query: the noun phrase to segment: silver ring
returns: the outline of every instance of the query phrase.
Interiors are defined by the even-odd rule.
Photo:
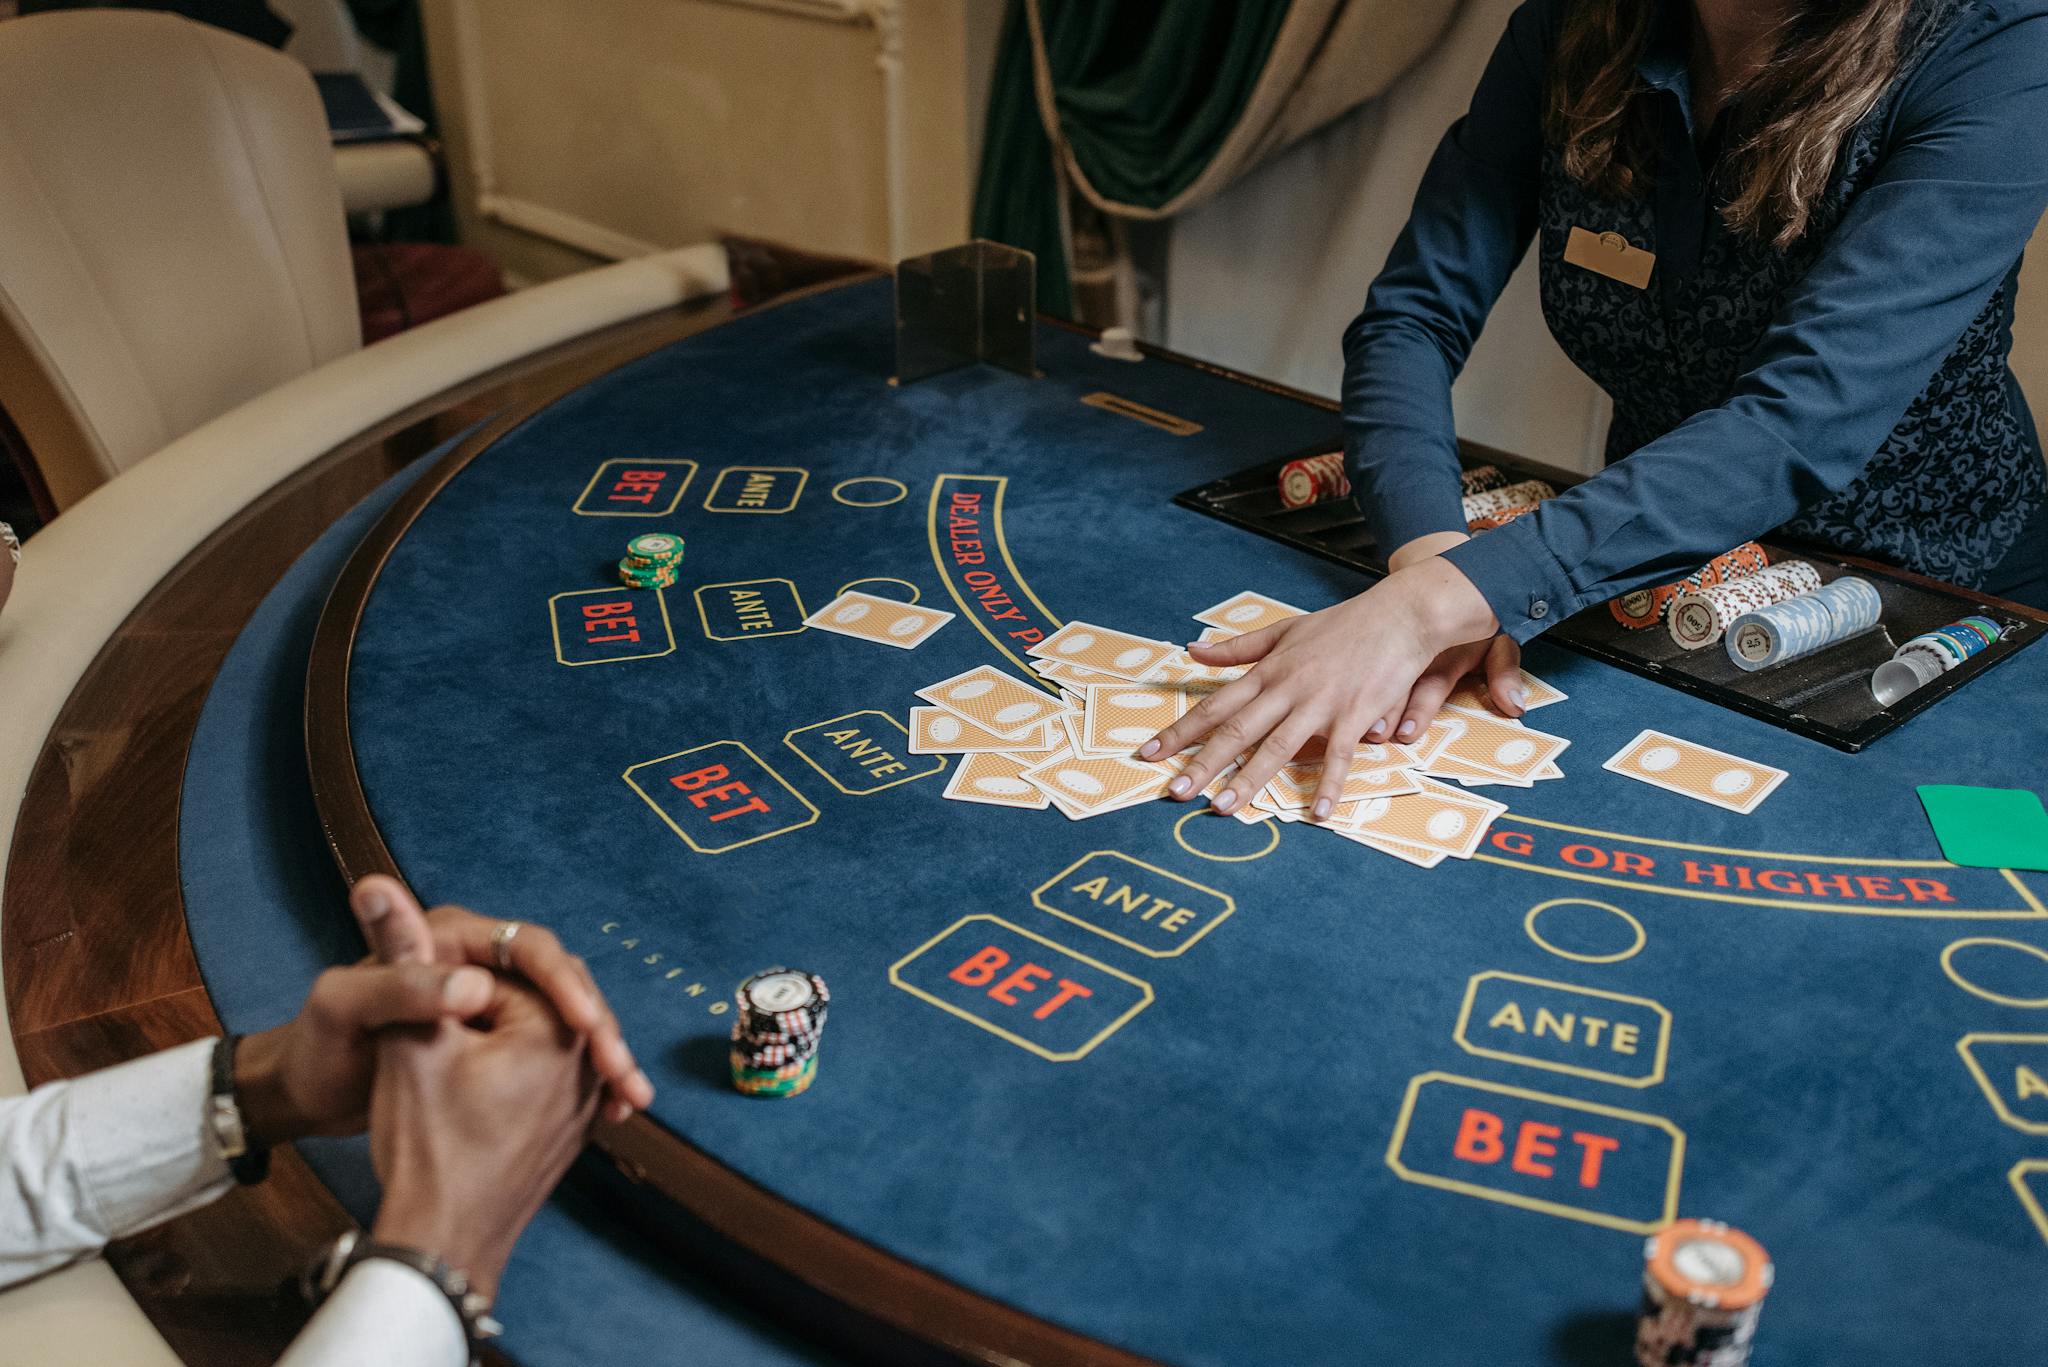
[[[499,923],[492,932],[490,940],[494,962],[499,971],[510,973],[513,967],[510,957],[510,945],[522,928],[522,923],[507,920]]]

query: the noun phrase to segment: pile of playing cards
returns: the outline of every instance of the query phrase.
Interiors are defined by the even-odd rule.
[[[1135,758],[1137,749],[1250,666],[1206,667],[1172,644],[1085,622],[1071,622],[1028,651],[1035,672],[1058,688],[1058,695],[987,665],[919,689],[910,727],[912,752],[960,756],[944,796],[957,800],[1029,809],[1055,808],[1073,820],[1096,816],[1161,798],[1200,747],[1151,763]],[[1428,868],[1448,857],[1469,858],[1504,805],[1466,790],[1492,784],[1522,787],[1562,775],[1555,762],[1569,742],[1493,712],[1480,685],[1470,681],[1453,694],[1437,720],[1412,744],[1359,745],[1334,812],[1316,826]],[[1307,822],[1323,774],[1321,760],[1303,759],[1287,766],[1232,813],[1241,821]],[[1302,612],[1286,604],[1245,591],[1197,615],[1206,642],[1256,630]],[[1524,673],[1522,683],[1531,709],[1564,699],[1563,693]],[[1204,787],[1211,799],[1232,785],[1234,765]]]

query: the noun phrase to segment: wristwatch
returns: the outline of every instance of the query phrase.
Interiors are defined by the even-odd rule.
[[[491,1302],[471,1288],[467,1275],[436,1255],[409,1247],[373,1241],[354,1229],[334,1241],[302,1273],[299,1286],[309,1306],[317,1307],[333,1292],[353,1266],[375,1257],[397,1262],[427,1277],[444,1294],[461,1322],[470,1351],[469,1367],[480,1367],[482,1344],[501,1335],[504,1327],[490,1315]]]
[[[226,1162],[235,1180],[244,1185],[258,1184],[268,1175],[269,1149],[251,1142],[234,1090],[234,1056],[242,1036],[229,1034],[217,1041],[212,1058],[212,1080],[207,1112],[208,1123],[218,1153]]]

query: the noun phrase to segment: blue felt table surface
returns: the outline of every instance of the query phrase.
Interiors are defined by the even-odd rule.
[[[2038,783],[2048,740],[2048,651],[2029,651],[1861,754],[1850,756],[1538,643],[1527,667],[1571,695],[1530,723],[1571,741],[1550,784],[1493,791],[1526,844],[1425,871],[1302,827],[1261,858],[1216,863],[1175,835],[1184,808],[1156,804],[1076,822],[942,799],[943,775],[860,796],[838,791],[783,742],[794,730],[867,708],[906,720],[914,689],[985,662],[1021,672],[967,616],[972,611],[944,583],[930,495],[944,475],[1002,476],[1009,582],[1059,618],[1184,641],[1190,614],[1246,587],[1312,609],[1358,590],[1351,574],[1169,504],[1176,490],[1332,438],[1335,415],[1156,359],[1132,367],[1040,330],[1043,376],[980,369],[888,385],[891,311],[886,283],[862,285],[746,317],[633,363],[509,433],[439,494],[391,556],[363,617],[351,676],[351,722],[366,792],[392,853],[427,897],[535,918],[586,956],[619,1010],[661,1092],[654,1115],[703,1149],[812,1212],[975,1290],[1176,1364],[1607,1362],[1627,1353],[1641,1238],[1625,1230],[1412,1179],[1450,1151],[1441,1097],[1506,1097],[1502,1087],[1645,1117],[1683,1135],[1679,1210],[1752,1230],[1778,1261],[1758,1365],[2048,1360],[2048,1322],[2017,1313],[2048,1276],[2048,1220],[2038,1229],[2007,1177],[2048,1143],[2000,1121],[1956,1044],[1970,1033],[2043,1031],[2043,1013],[1993,999],[2048,998],[2040,877],[1885,861],[1940,861],[1912,785]],[[1073,1062],[1050,1062],[897,987],[890,966],[967,916],[991,916],[1151,987],[1151,1002]],[[1539,1068],[1463,1048],[1455,1036],[1477,975],[1508,974],[1649,1000],[1670,1014],[1669,1055],[1662,1079],[1642,1088]],[[714,857],[694,853],[623,781],[630,766],[723,740],[764,758],[819,811],[804,828]],[[1235,900],[1235,913],[1176,958],[1151,958],[1033,906],[1033,891],[1092,851],[1118,851]],[[710,1008],[743,975],[782,960],[821,972],[834,988],[820,1082],[794,1103],[760,1104],[723,1084],[725,1018]],[[621,541],[645,525],[688,538],[682,582],[667,594],[678,648],[635,661],[564,668],[549,641],[548,599],[603,584]],[[862,577],[908,582],[924,602],[968,611],[914,652],[811,631],[713,641],[694,591],[735,581],[786,580],[812,610]],[[1599,764],[1647,725],[1784,768],[1791,777],[1743,817],[1604,772]],[[698,462],[674,518],[643,524],[570,511],[602,460]],[[1642,927],[1641,951],[1605,964],[1558,957],[1524,930],[1533,907],[1553,899],[1598,899]],[[784,515],[720,513],[704,507],[725,467],[793,467],[808,473]],[[232,809],[235,784],[304,805],[294,737],[279,729],[210,793]],[[1567,906],[1543,923],[1599,958],[1620,914]],[[1102,390],[1202,424],[1179,437],[1076,400]],[[339,901],[298,898],[309,953],[339,952]],[[1578,1201],[1641,1213],[1654,1184],[1643,1172],[1614,1169],[1614,1189]],[[841,480],[888,476],[907,497],[857,509],[828,495]],[[252,861],[272,838],[267,813],[214,812]],[[224,987],[268,960],[202,946],[209,982]],[[1261,847],[1218,817],[1192,839]],[[1903,877],[1941,878],[1944,896],[1911,902]],[[1406,1098],[1420,1088],[1398,1165],[1388,1162]]]
[[[427,457],[382,486],[329,529],[267,596],[222,666],[194,737],[182,800],[180,827],[181,879],[189,926],[206,985],[226,1029],[244,1034],[274,1025],[294,1014],[320,969],[361,956],[364,944],[346,914],[345,891],[321,833],[304,772],[303,683],[312,634],[334,577],[376,517],[434,463]],[[501,1287],[500,1308],[508,1329],[501,1346],[524,1367],[569,1367],[622,1359],[687,1367],[822,1367],[840,1360],[733,1302],[620,1223],[611,1209],[571,1186],[543,1207],[518,1245]],[[376,1185],[365,1140],[316,1140],[300,1145],[309,1162],[358,1220],[367,1222],[375,1211]]]

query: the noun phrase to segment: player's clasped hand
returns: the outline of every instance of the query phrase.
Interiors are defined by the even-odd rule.
[[[569,953],[546,927],[524,923],[504,948],[509,969],[537,989],[571,1030],[587,1038],[590,1062],[606,1088],[605,1118],[617,1123],[651,1103],[654,1088],[624,1040],[617,1020],[581,958]],[[443,905],[425,912],[402,882],[382,875],[367,875],[354,885],[350,900],[375,960],[384,963],[495,966],[498,951],[492,935],[503,923],[459,907]]]
[[[1192,796],[1249,751],[1249,757],[1212,805],[1226,814],[1260,791],[1279,769],[1320,738],[1324,741],[1324,773],[1312,807],[1313,818],[1323,820],[1334,810],[1358,743],[1409,740],[1422,733],[1458,680],[1483,664],[1493,700],[1509,716],[1521,715],[1519,652],[1513,641],[1494,635],[1499,625],[1479,591],[1450,564],[1433,554],[1397,569],[1378,585],[1343,603],[1232,639],[1188,647],[1193,658],[1205,665],[1253,664],[1248,674],[1226,685],[1139,749],[1141,759],[1169,757],[1206,738],[1207,743],[1168,788],[1176,800]]]

